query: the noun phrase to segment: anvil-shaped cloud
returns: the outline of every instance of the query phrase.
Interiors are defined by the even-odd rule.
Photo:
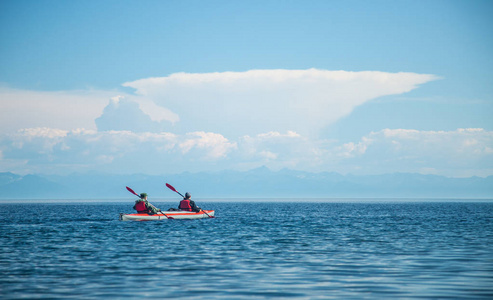
[[[383,96],[408,92],[421,84],[437,79],[436,75],[409,73],[390,73],[374,71],[356,72],[309,69],[307,70],[252,70],[244,72],[229,72],[196,74],[188,73],[178,73],[163,77],[142,79],[122,84],[136,90],[137,98],[151,100],[159,106],[167,108],[179,117],[180,122],[176,122],[174,130],[183,133],[197,131],[216,132],[232,137],[271,131],[285,132],[289,130],[307,136],[316,135],[321,129],[347,115],[356,107],[372,99]],[[173,122],[178,121],[176,117],[167,121]]]

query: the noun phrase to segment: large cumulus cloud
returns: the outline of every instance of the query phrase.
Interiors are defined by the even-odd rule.
[[[355,107],[377,97],[408,92],[421,84],[437,79],[435,75],[408,73],[328,71],[315,69],[306,70],[253,70],[245,72],[204,73],[200,74],[178,73],[165,77],[142,79],[125,83],[124,86],[134,88],[139,97],[153,100],[157,105],[167,108],[178,116],[180,120],[176,125],[176,129],[185,132],[201,130],[221,133],[230,137],[274,131],[284,132],[290,130],[305,135],[317,135],[320,129],[349,114]]]

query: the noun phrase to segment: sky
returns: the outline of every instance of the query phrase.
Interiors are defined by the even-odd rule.
[[[188,172],[244,171],[264,166],[272,170],[286,169],[359,175],[397,173],[435,174],[450,177],[491,176],[493,172],[493,1],[405,1],[271,1],[98,1],[0,0],[0,171],[21,174],[65,174],[96,171],[117,174],[168,174]]]

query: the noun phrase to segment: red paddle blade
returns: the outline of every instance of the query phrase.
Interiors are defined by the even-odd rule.
[[[126,189],[133,194],[137,196],[140,196],[132,190],[132,189],[127,186]]]
[[[166,183],[166,186],[173,191],[178,193],[176,189],[172,186],[170,184]]]

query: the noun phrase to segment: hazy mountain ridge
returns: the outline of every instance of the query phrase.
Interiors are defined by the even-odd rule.
[[[466,178],[450,178],[441,176],[401,173],[363,176],[345,175],[330,172],[314,173],[290,170],[272,171],[263,167],[245,172],[230,171],[174,174],[170,175],[147,175],[143,174],[123,175],[116,175],[97,173],[77,173],[65,176],[53,175],[30,175],[22,176],[11,173],[0,173],[0,199],[23,199],[27,198],[44,199],[127,199],[135,198],[124,187],[129,186],[138,193],[145,192],[152,198],[178,198],[177,194],[165,187],[167,181],[183,194],[189,190],[195,199],[206,198],[276,198],[309,198],[354,197],[370,198],[384,197],[407,198],[415,197],[422,198],[493,198],[493,176],[485,178],[474,177]]]

